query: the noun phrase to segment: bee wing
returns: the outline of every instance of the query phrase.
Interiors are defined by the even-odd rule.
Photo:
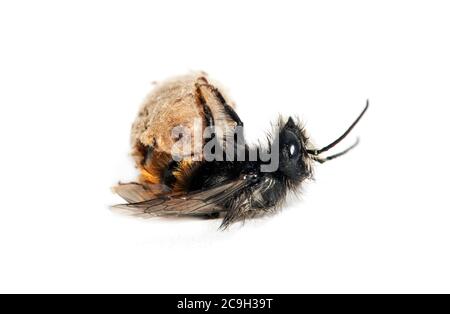
[[[163,194],[167,189],[162,185],[154,184],[145,186],[141,184],[134,182],[128,183],[120,183],[111,190],[116,193],[129,203],[136,203],[145,201],[156,197],[156,195]]]
[[[152,198],[137,202],[131,202],[124,204],[113,206],[117,208],[128,210],[135,214],[150,214],[156,216],[167,216],[174,215],[183,216],[208,214],[225,210],[221,205],[242,189],[247,186],[247,181],[244,177],[236,180],[225,183],[219,186],[208,189],[193,192],[185,194],[174,194],[150,195],[142,192],[143,187],[137,189],[137,192],[133,191],[133,195],[131,198],[127,193],[124,198],[127,200],[134,200],[149,196]],[[138,197],[133,196],[138,195]]]

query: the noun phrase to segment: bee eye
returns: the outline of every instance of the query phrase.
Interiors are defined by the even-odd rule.
[[[289,149],[289,152],[291,157],[296,153],[296,149],[295,145],[292,144]]]
[[[282,145],[285,156],[291,160],[298,159],[298,158],[300,154],[300,143],[296,135],[292,132],[288,130],[287,130],[282,133],[281,138],[281,145]]]
[[[289,158],[294,159],[298,157],[299,155],[299,148],[297,144],[295,143],[293,143],[289,145],[288,150],[289,154]]]

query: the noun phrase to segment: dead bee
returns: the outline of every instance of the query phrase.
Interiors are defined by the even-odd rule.
[[[140,214],[147,214],[157,216],[195,216],[216,218],[224,215],[221,228],[226,228],[235,221],[275,212],[281,205],[285,199],[287,192],[297,190],[304,181],[312,177],[313,162],[322,163],[343,155],[356,146],[358,142],[340,153],[325,157],[321,154],[332,148],[347,136],[368,109],[368,102],[360,115],[340,137],[330,144],[320,149],[313,148],[301,124],[290,117],[286,122],[280,119],[276,129],[266,148],[260,147],[251,147],[245,143],[242,134],[243,123],[235,111],[233,103],[217,85],[212,83],[205,73],[197,73],[169,80],[158,86],[150,95],[142,107],[132,129],[132,154],[140,171],[139,182],[120,184],[113,189],[128,203],[116,206]],[[193,137],[201,140],[192,141]]]

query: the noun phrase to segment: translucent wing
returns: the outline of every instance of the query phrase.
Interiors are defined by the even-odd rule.
[[[150,192],[143,186],[135,183],[122,189],[119,194],[130,203],[113,206],[117,208],[128,210],[135,214],[149,214],[155,216],[166,216],[175,215],[179,216],[202,215],[224,211],[223,204],[230,200],[234,196],[245,188],[249,186],[250,182],[244,177],[231,181],[212,188],[184,194],[166,194],[156,195],[152,192]]]
[[[129,183],[120,183],[111,190],[116,193],[129,203],[133,203],[142,202],[154,198],[158,195],[162,194],[168,189],[161,185],[156,184],[148,185],[144,185],[134,182]]]

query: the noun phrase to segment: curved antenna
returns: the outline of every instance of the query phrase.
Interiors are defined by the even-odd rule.
[[[358,145],[360,141],[359,142],[359,138],[358,137],[354,144],[349,147],[346,149],[345,150],[333,155],[325,157],[313,156],[312,157],[313,160],[319,162],[319,163],[323,163],[330,160],[334,159],[343,155],[347,153]]]
[[[344,139],[352,130],[360,120],[363,116],[367,110],[369,106],[369,100],[367,99],[365,108],[364,109],[360,114],[358,117],[346,131],[337,139],[328,145],[318,150],[307,150],[308,153],[314,156],[317,156],[322,153],[332,148]],[[337,155],[341,156],[338,154],[337,154]]]

